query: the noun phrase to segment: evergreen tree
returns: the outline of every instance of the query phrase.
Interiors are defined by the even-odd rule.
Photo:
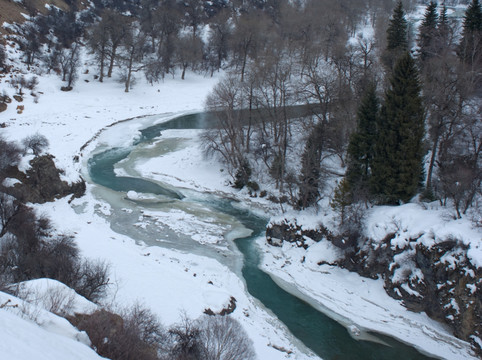
[[[479,0],[472,0],[466,11],[464,18],[462,39],[461,40],[459,48],[459,57],[465,62],[471,65],[477,65],[480,61],[481,53],[482,29],[482,9]]]
[[[408,50],[408,25],[402,3],[400,0],[397,4],[391,17],[387,31],[387,47],[383,59],[388,68],[391,69],[393,65],[396,61],[404,52]]]
[[[401,201],[406,202],[416,194],[423,172],[422,162],[423,158],[423,149],[422,142],[424,135],[424,110],[420,93],[421,89],[418,72],[413,59],[407,51],[396,63],[390,83],[390,88],[386,91],[385,100],[378,123],[377,139],[372,166],[372,175],[370,179],[372,192],[382,203],[395,204]]]
[[[438,6],[436,2],[431,1],[427,7],[424,16],[424,18],[419,29],[419,33],[418,44],[420,48],[420,56],[422,63],[433,54],[434,50],[434,39],[437,35],[438,19],[437,6]]]
[[[346,176],[349,186],[352,191],[357,191],[363,189],[367,189],[370,172],[371,163],[373,158],[374,146],[376,139],[376,126],[379,109],[379,102],[377,97],[375,85],[370,85],[362,100],[357,113],[358,121],[356,132],[351,135],[347,153],[348,157],[348,166]]]
[[[330,205],[334,211],[338,212],[340,216],[340,225],[344,226],[346,219],[346,215],[347,209],[353,202],[353,194],[347,180],[347,178],[343,178],[336,188],[334,192],[333,198],[330,203]]]
[[[437,54],[441,53],[449,47],[451,42],[449,38],[450,32],[451,32],[450,27],[449,21],[447,13],[447,8],[444,2],[441,8],[439,18],[436,39],[437,39],[436,44],[437,49],[435,50]]]

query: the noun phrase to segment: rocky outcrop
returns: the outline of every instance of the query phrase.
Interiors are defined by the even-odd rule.
[[[283,241],[294,243],[299,247],[307,248],[306,240],[310,239],[317,242],[324,238],[327,238],[331,241],[336,241],[335,236],[325,227],[321,225],[314,229],[304,229],[294,221],[292,220],[283,219],[280,223],[270,223],[267,228],[266,233],[266,238],[268,243],[273,246],[281,246]]]
[[[59,170],[55,165],[53,155],[45,155],[36,157],[30,161],[31,167],[25,173],[20,171],[15,166],[8,169],[3,173],[3,177],[0,182],[0,191],[9,194],[13,196],[22,202],[43,203],[52,201],[56,199],[71,195],[73,198],[83,196],[86,188],[85,183],[82,179],[71,184],[61,179],[62,170]],[[5,186],[4,178],[14,179],[19,180],[12,186]]]
[[[236,308],[236,300],[232,295],[230,298],[229,304],[220,311],[216,313],[212,309],[208,308],[204,310],[204,314],[212,316],[217,316],[215,315],[224,316],[233,313]]]
[[[384,279],[385,289],[390,296],[401,301],[410,310],[417,312],[426,312],[428,316],[450,326],[455,336],[472,343],[477,354],[482,357],[482,350],[477,338],[482,339],[482,270],[470,262],[467,245],[455,238],[439,239],[422,240],[424,233],[408,241],[403,245],[396,241],[398,233],[388,233],[383,240],[359,239],[356,245],[347,247],[340,237],[334,235],[321,224],[315,234],[312,230],[304,231],[301,226],[287,220],[274,224],[270,224],[266,233],[268,244],[281,246],[283,241],[293,242],[300,246],[307,247],[304,240],[306,236],[315,241],[325,238],[344,250],[345,257],[337,261],[336,265],[358,273],[364,277]]]

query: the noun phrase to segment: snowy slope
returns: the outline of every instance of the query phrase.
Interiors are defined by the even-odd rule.
[[[103,359],[89,347],[90,341],[85,333],[77,330],[65,319],[44,310],[41,306],[29,304],[13,296],[0,292],[0,305],[6,305],[0,311],[0,336],[1,340],[0,351],[2,359],[21,360],[40,359],[44,360],[61,359],[67,359],[90,360]]]

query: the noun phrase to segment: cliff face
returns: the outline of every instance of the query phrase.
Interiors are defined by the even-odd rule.
[[[390,296],[401,301],[409,310],[417,312],[426,312],[428,316],[450,326],[455,336],[472,343],[474,350],[482,357],[482,347],[476,338],[482,338],[482,269],[472,264],[468,255],[468,246],[455,238],[443,239],[436,239],[432,237],[430,242],[422,234],[408,241],[397,241],[400,237],[397,232],[390,233],[381,241],[360,237],[357,242],[347,240],[341,235],[335,235],[322,225],[315,229],[305,230],[293,221],[284,220],[269,226],[266,233],[267,241],[270,245],[281,246],[283,241],[295,243],[300,247],[307,248],[307,239],[318,241],[325,239],[344,250],[344,257],[336,261],[335,265],[342,267],[366,277],[384,279],[384,288]]]
[[[86,186],[83,180],[70,184],[65,181],[61,180],[62,171],[56,168],[52,155],[39,156],[30,161],[31,167],[25,173],[20,171],[15,167],[11,167],[2,174],[4,178],[0,179],[0,191],[13,196],[21,202],[42,203],[47,202],[70,195],[73,197],[81,197],[85,192]],[[6,179],[15,179],[15,183],[10,186],[4,181]]]

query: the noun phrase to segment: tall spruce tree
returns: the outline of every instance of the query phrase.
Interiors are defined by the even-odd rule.
[[[438,16],[437,9],[438,6],[436,2],[431,1],[427,7],[421,24],[419,30],[418,44],[420,48],[420,58],[423,64],[425,60],[432,56],[435,51],[434,46],[434,41],[437,35],[438,20]]]
[[[451,33],[449,19],[448,20],[447,8],[444,2],[441,7],[440,14],[438,19],[438,23],[436,39],[436,54],[440,54],[451,46],[450,33]]]
[[[413,59],[407,51],[396,63],[390,83],[390,87],[385,94],[385,101],[382,107],[378,123],[377,138],[372,166],[372,173],[370,180],[372,193],[378,198],[380,203],[393,204],[409,201],[417,192],[423,173],[423,159],[424,153],[422,143],[424,135],[424,110],[420,93],[421,89],[418,72]]]
[[[408,50],[408,25],[403,8],[402,0],[397,3],[397,4],[391,17],[387,31],[387,46],[383,58],[385,64],[390,70],[401,55]]]
[[[348,156],[346,178],[349,186],[352,192],[359,192],[360,190],[364,193],[366,192],[362,190],[368,190],[369,177],[371,172],[371,166],[377,135],[376,136],[377,119],[379,111],[379,101],[377,97],[375,84],[371,84],[368,88],[361,101],[357,115],[358,119],[357,130],[351,135],[347,153]]]
[[[474,65],[480,62],[481,54],[482,30],[482,9],[479,0],[472,0],[466,11],[464,18],[462,38],[459,47],[459,57],[465,62]]]

